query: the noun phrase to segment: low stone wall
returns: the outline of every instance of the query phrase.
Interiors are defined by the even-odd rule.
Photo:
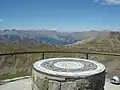
[[[81,61],[84,65],[83,65],[83,68],[84,68],[85,64],[86,66],[92,66],[87,68],[87,67],[85,67],[85,69],[81,69],[82,68],[82,64],[79,64],[79,65],[78,64],[76,64],[77,67],[74,66],[74,65],[72,66],[70,65],[71,63],[67,64],[70,65],[70,69],[69,66],[65,65],[66,62],[68,62],[68,58],[67,58],[67,61],[64,63],[64,66],[62,67],[61,65],[61,61],[64,62],[63,60],[60,59],[60,64],[54,64],[55,66],[50,66],[49,63],[51,64],[51,60],[50,60],[50,63],[49,60],[48,61],[46,60],[47,62],[49,62],[49,63],[46,63],[46,64],[44,63],[43,65],[43,62],[42,63],[40,62],[40,63],[39,62],[37,64],[34,64],[34,66],[33,66],[33,71],[32,71],[32,81],[34,81],[32,82],[32,90],[104,90],[104,85],[105,85],[105,67],[102,64],[99,64],[97,62],[93,62],[92,61],[88,63],[88,62],[86,62],[86,60],[85,61],[83,60]],[[86,72],[83,73],[83,75],[82,75],[82,71],[81,70],[86,70]],[[81,67],[80,69],[77,69],[77,67]],[[57,69],[56,68],[55,66],[60,65],[58,66]],[[44,64],[47,65],[44,67]],[[62,70],[59,70],[58,67]],[[87,70],[91,72],[87,72]],[[59,73],[57,73],[57,71],[59,71]],[[71,62],[71,59],[70,59],[70,62]],[[54,61],[55,63],[58,63]],[[97,67],[100,67],[100,68],[97,68]],[[79,66],[79,65],[81,65],[81,66]],[[59,66],[61,66],[60,68]],[[52,69],[51,67],[53,67]],[[66,69],[66,67],[68,68]],[[91,67],[93,67],[92,69]],[[54,73],[54,71],[56,72]],[[63,70],[64,72],[62,72]],[[65,73],[67,74],[65,75]],[[76,61],[78,63],[78,62]],[[95,65],[95,64],[97,64]],[[36,67],[36,66],[38,66]],[[41,66],[43,66],[41,67]],[[50,67],[48,68],[48,67]],[[63,68],[64,67],[64,69]],[[50,70],[49,69],[50,68]],[[44,69],[46,69],[44,70]],[[47,70],[48,69],[48,71]],[[67,70],[67,69],[69,69]],[[51,70],[53,70],[51,71]],[[77,70],[75,71],[75,70]],[[59,59],[58,59],[59,60]],[[77,59],[76,59],[77,60]],[[81,60],[81,59],[80,60]],[[72,62],[73,63],[73,62]],[[41,63],[41,64],[40,63]],[[75,63],[74,63],[75,64]],[[92,63],[92,64],[91,64]],[[42,65],[41,64],[42,64]],[[47,64],[48,64],[48,65]],[[78,66],[77,65],[78,65]],[[66,66],[66,67],[65,67]],[[46,68],[47,68],[47,69]],[[90,68],[90,69],[89,68]],[[81,70],[80,69],[81,69]],[[56,71],[55,70],[56,70]],[[65,70],[65,71],[64,70]],[[53,71],[53,72],[52,72]],[[81,73],[80,73],[81,72]]]

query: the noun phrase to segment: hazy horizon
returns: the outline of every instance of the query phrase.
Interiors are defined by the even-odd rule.
[[[110,32],[108,31],[119,32],[120,30],[120,29],[116,30],[117,29],[113,29],[105,30],[106,29],[100,30],[91,30],[93,29],[89,30],[85,30],[71,31],[67,31],[63,30],[65,31],[60,30],[56,30],[44,29],[16,29],[12,28],[14,29],[0,29],[0,31],[8,30],[13,31],[11,30],[24,31],[54,31],[64,33],[69,33],[82,32],[87,32],[91,31],[95,32],[93,31],[100,32]]]

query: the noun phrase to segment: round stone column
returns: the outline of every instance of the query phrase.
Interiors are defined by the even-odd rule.
[[[38,61],[33,64],[33,68],[32,77],[33,81],[32,86],[32,90],[104,90],[105,78],[105,66],[103,64],[90,60],[75,58],[50,58],[52,59],[47,59]]]

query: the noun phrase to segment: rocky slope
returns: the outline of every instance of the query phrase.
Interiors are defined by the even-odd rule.
[[[89,51],[100,52],[115,53],[120,54],[120,32],[114,32],[110,31],[112,32],[107,32],[100,35],[95,38],[90,39],[86,39],[73,44],[67,47],[72,48],[74,49],[72,50],[81,51]],[[114,75],[118,75],[119,77],[120,73],[120,56],[100,55],[91,54],[90,56],[89,54],[89,59],[96,60],[104,64],[105,66],[106,64],[106,68],[108,75],[108,77],[110,77]]]
[[[70,45],[73,47],[84,48],[88,50],[95,51],[102,51],[111,52],[115,52],[120,51],[120,32],[105,32],[103,33],[98,36],[94,37],[79,41]]]
[[[51,30],[18,30],[12,29],[14,30],[6,30],[0,31],[0,39],[3,40],[19,40],[17,41],[21,40],[30,41],[36,43],[52,44],[53,46],[53,44],[58,45],[63,45],[75,43],[77,41],[84,40],[82,39],[87,39],[93,37],[100,36],[98,35],[102,32],[96,31],[89,31],[81,32],[65,33],[59,32]]]

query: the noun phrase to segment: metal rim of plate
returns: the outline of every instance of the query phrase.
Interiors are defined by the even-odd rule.
[[[84,77],[93,75],[101,73],[105,71],[105,66],[102,64],[95,61],[85,59],[75,58],[52,58],[48,59],[40,60],[38,61],[33,64],[33,68],[38,72],[43,73],[49,75],[55,76],[68,77]]]

